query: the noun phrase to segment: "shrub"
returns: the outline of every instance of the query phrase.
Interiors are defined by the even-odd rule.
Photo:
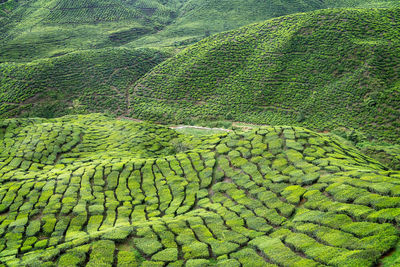
[[[34,220],[32,221],[31,221],[27,227],[26,231],[26,235],[29,236],[33,236],[37,234],[40,230],[41,222],[38,220]]]
[[[91,250],[90,259],[87,265],[88,266],[95,266],[110,265],[113,263],[114,259],[113,260],[115,246],[114,242],[107,240],[101,240],[94,243]]]
[[[71,266],[78,266],[83,263],[86,257],[84,253],[73,252],[69,252],[61,256],[58,262],[58,266],[68,267]]]
[[[158,241],[156,237],[145,237],[143,238],[135,238],[134,241],[136,247],[144,253],[148,255],[151,255],[158,251],[162,248],[162,244],[159,242]]]
[[[120,267],[135,267],[139,266],[139,263],[134,252],[128,251],[119,251],[118,254],[117,266]]]
[[[106,232],[102,237],[106,239],[112,239],[110,240],[120,241],[124,240],[129,236],[132,231],[131,227],[118,227],[120,228],[115,228],[111,231]]]
[[[189,259],[203,257],[209,257],[209,255],[208,246],[205,244],[200,242],[194,241],[192,243],[186,244],[182,246],[182,252],[184,253],[184,257],[185,259]]]
[[[228,254],[231,252],[235,251],[239,246],[238,244],[230,242],[216,240],[214,241],[209,241],[213,254],[217,256]]]
[[[178,258],[178,250],[175,248],[168,248],[166,249],[161,251],[152,256],[152,260],[155,261],[160,261],[169,262],[176,261]]]
[[[190,267],[205,267],[210,265],[210,261],[205,259],[191,259],[187,261],[185,266]]]
[[[253,266],[258,267],[265,266],[266,264],[263,258],[257,254],[257,252],[250,248],[245,248],[243,249],[242,249],[237,252],[231,254],[232,257],[236,259],[244,266]]]

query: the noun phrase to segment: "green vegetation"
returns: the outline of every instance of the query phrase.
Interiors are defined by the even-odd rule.
[[[381,145],[380,146],[374,145],[367,145],[363,147],[361,147],[362,152],[378,160],[383,163],[391,169],[400,170],[400,145],[392,145],[386,144],[385,146]]]
[[[297,0],[293,1],[287,0],[275,0],[267,2],[252,0],[238,0],[234,1],[222,0],[190,0],[186,1],[182,1],[182,5],[178,10],[178,16],[172,23],[157,33],[145,36],[131,43],[133,45],[156,47],[166,47],[187,45],[198,41],[209,35],[233,29],[255,22],[263,21],[267,19],[301,12],[305,12],[320,9],[345,7],[350,8],[379,8],[400,7],[400,3],[395,0],[378,1],[374,0],[330,0],[326,1],[310,0]]]
[[[223,133],[228,131],[230,130],[225,130],[222,128],[212,128],[193,126],[175,126],[177,127],[173,127],[177,132],[182,133],[188,135],[198,136],[205,135],[210,135],[214,134]]]
[[[43,59],[28,63],[0,63],[0,117],[17,116],[30,117],[34,116],[47,117],[55,117],[70,114],[76,114],[96,111],[109,112],[118,115],[122,115],[126,112],[129,101],[127,93],[128,88],[139,78],[166,58],[167,54],[153,50],[145,49],[135,50],[123,48],[102,49],[82,51],[48,59]]]
[[[149,120],[159,120],[166,111],[168,121],[178,120],[170,116],[177,109],[175,99],[151,99],[152,102],[165,101],[161,104],[143,101],[141,93],[136,91],[128,97],[127,91],[134,86],[136,81],[155,66],[190,44],[197,42],[210,35],[267,19],[295,13],[335,7],[375,7],[379,8],[400,7],[398,1],[354,0],[338,1],[296,0],[270,1],[267,5],[264,1],[168,0],[125,1],[105,0],[0,0],[0,117],[58,117],[62,115],[104,111],[119,115],[131,113],[134,108],[140,116]],[[205,115],[196,110],[195,115],[190,118],[184,114],[189,121],[200,115],[208,120],[209,114],[224,115],[227,120],[238,118],[238,112],[249,121],[255,121],[256,116],[265,123],[265,117],[274,112],[286,123],[305,120],[310,122],[308,104],[303,108],[282,107],[276,106],[274,96],[266,102],[263,98],[267,92],[261,92],[266,82],[284,82],[278,89],[286,88],[288,82],[295,93],[305,98],[296,86],[308,87],[316,82],[304,77],[307,82],[296,80],[294,73],[282,73],[271,69],[280,77],[267,77],[267,81],[255,81],[243,86],[243,79],[231,85],[246,91],[248,86],[256,91],[254,98],[243,98],[246,105],[257,102],[254,111],[241,104],[240,111],[233,109],[229,112],[226,106],[214,107],[215,103],[210,104],[205,94],[205,101],[196,99],[195,106],[207,110]],[[297,66],[305,57],[296,57],[297,53],[305,52],[290,48],[298,41],[297,36],[285,51],[266,50],[278,54],[295,52],[294,59],[287,55],[282,59],[288,67],[299,68],[298,77],[310,70]],[[364,51],[364,46],[373,46],[377,36],[355,36],[355,41],[361,48],[356,52],[378,54],[377,58],[385,52]],[[348,83],[348,78],[331,80],[324,75],[311,79],[330,89],[342,82]],[[379,85],[381,77],[369,71],[371,60],[361,58],[359,62],[365,62],[366,75],[371,75],[371,87]],[[220,83],[227,83],[218,78],[222,73],[216,70],[218,80],[201,86],[217,88]],[[217,58],[235,69],[240,69],[227,58],[230,54],[226,53],[223,57]],[[194,89],[192,85],[188,87],[186,82],[181,83],[181,71],[176,68],[179,87]],[[326,70],[340,76],[348,66],[352,68],[355,64],[347,64],[338,70]],[[381,28],[383,21],[377,25],[366,26],[376,34],[385,29]],[[317,52],[317,61],[324,61],[334,50],[327,53]],[[375,23],[380,17],[369,18],[359,14],[364,23]],[[372,93],[366,97],[365,103],[372,104],[377,96]],[[381,62],[380,68],[387,68],[392,63]],[[345,27],[338,25],[337,29],[349,30],[350,24]],[[168,79],[167,84],[157,85],[171,88]],[[183,108],[192,108],[192,101]],[[385,50],[380,42],[378,50]],[[249,54],[245,51],[240,61]],[[136,50],[145,47],[153,50]],[[156,89],[139,89],[151,92]],[[398,25],[393,21],[393,31]],[[341,36],[335,44],[342,43]],[[311,60],[309,65],[317,66]],[[268,115],[258,116],[260,112]],[[336,62],[325,62],[329,65]],[[392,55],[383,55],[388,58]]]
[[[0,266],[219,266],[223,267],[280,266],[396,266],[400,264],[400,6],[399,0],[234,0],[0,0]],[[170,125],[186,125],[165,127],[152,122]]]
[[[352,147],[341,143],[335,138],[297,127],[262,126],[245,132],[237,131],[212,135],[185,135],[168,128],[149,123],[115,119],[99,114],[66,116],[56,119],[5,119],[0,126],[3,133],[0,141],[0,262],[10,266],[38,265],[45,266],[159,266],[274,266],[279,265],[302,266],[371,266],[379,261],[388,266],[397,262],[396,245],[399,239],[400,207],[400,172],[390,170]]]
[[[0,45],[0,62],[25,61],[62,55],[73,51],[121,46],[138,47],[148,46],[153,47],[167,47],[171,48],[183,46],[198,41],[211,34],[233,29],[255,22],[261,21],[271,18],[295,13],[335,7],[400,7],[399,1],[393,0],[380,1],[374,0],[363,1],[359,0],[322,1],[314,0],[289,0],[264,2],[255,0],[222,1],[212,0],[149,0],[127,1],[103,0],[81,0],[77,1],[69,0],[1,0],[0,5],[0,36],[2,41]]]
[[[399,143],[400,115],[398,108],[400,106],[399,75],[398,71],[400,50],[399,27],[400,9],[333,9],[286,16],[247,26],[240,29],[215,35],[189,47],[174,57],[164,62],[140,79],[130,91],[131,116],[174,123],[180,123],[197,118],[208,120],[223,119],[275,125],[302,125],[316,130],[334,129],[339,127],[354,128],[370,141],[383,140]]]
[[[31,1],[25,0],[11,0],[0,5],[0,24],[2,41],[0,45],[0,62],[8,62],[12,61],[25,62],[37,59],[55,57],[80,50],[96,49],[110,47],[116,47],[126,44],[147,34],[157,32],[171,22],[176,15],[176,10],[179,5],[175,0],[167,1],[151,0],[141,1],[89,0],[74,1],[70,0],[35,0]],[[13,9],[7,8],[1,9],[5,5],[9,6],[13,3]]]

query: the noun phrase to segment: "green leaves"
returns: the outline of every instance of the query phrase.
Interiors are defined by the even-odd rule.
[[[397,244],[399,234],[396,228],[400,218],[398,188],[399,172],[382,170],[382,166],[353,148],[341,144],[333,138],[296,127],[262,127],[244,132],[236,131],[228,134],[198,137],[181,135],[171,129],[151,124],[116,120],[97,114],[38,121],[21,119],[6,120],[5,138],[0,140],[0,146],[4,148],[0,162],[0,259],[10,265],[54,262],[59,265],[93,265],[147,266],[216,264],[217,266],[238,265],[254,266],[285,265],[342,265],[350,262],[355,265],[371,264]],[[48,150],[58,151],[55,161],[36,163],[24,154],[39,147],[42,155]],[[175,154],[170,140],[185,140],[193,149]],[[56,149],[61,140],[68,141],[74,135],[80,139],[68,150]]]

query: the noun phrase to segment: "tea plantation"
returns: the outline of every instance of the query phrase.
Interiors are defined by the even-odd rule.
[[[111,112],[119,115],[125,113],[129,104],[127,95],[129,86],[133,85],[136,80],[167,58],[169,54],[150,49],[105,48],[105,49],[79,51],[62,56],[25,63],[0,63],[0,117],[24,116],[55,117],[73,113],[83,113],[91,111]]]
[[[400,172],[392,171],[351,147],[342,144],[334,138],[298,127],[280,126],[265,126],[245,132],[239,131],[199,137],[186,136],[166,127],[125,120],[115,120],[100,114],[72,115],[54,119],[6,119],[0,127],[0,266],[243,266],[372,266],[378,262],[399,264],[398,259],[385,255],[394,249],[399,238],[400,208]]]
[[[333,7],[384,8],[400,7],[400,3],[396,0],[377,1],[343,0],[338,1],[300,0],[263,1],[255,0],[218,0],[140,0],[134,1],[114,0],[0,0],[0,117],[28,116],[53,117],[74,113],[98,112],[101,104],[102,110],[120,115],[129,113],[130,100],[124,96],[127,90],[139,78],[164,60],[190,44],[195,43],[209,35],[278,16]],[[140,116],[149,119],[159,112],[154,110]],[[378,29],[372,24],[370,30],[382,30],[380,22]],[[374,23],[381,18],[377,17],[371,21],[366,17],[368,23]],[[144,47],[155,49],[145,51],[136,49]],[[287,79],[296,79],[290,72]],[[367,37],[366,44],[373,45]],[[229,65],[229,60],[223,59]]]
[[[314,129],[323,130],[343,127],[357,129],[370,140],[383,140],[396,143],[400,143],[400,76],[400,9],[330,9],[285,16],[215,35],[201,41],[162,63],[140,79],[130,90],[130,116],[176,123],[199,119],[210,120],[220,119],[277,125],[299,125]]]
[[[105,0],[0,0],[0,62],[7,62],[14,61],[23,62],[65,54],[79,50],[95,49],[125,45],[135,48],[146,46],[159,48],[164,47],[172,48],[183,46],[200,40],[207,35],[236,28],[254,22],[260,21],[279,16],[325,8],[338,7],[400,7],[400,3],[396,0],[379,1],[375,0],[341,0],[337,1],[301,0],[272,0],[267,3],[256,0],[238,0],[232,1],[222,0]]]
[[[42,0],[9,0],[4,3],[0,3],[0,30],[0,62],[26,62],[31,60],[58,56],[76,51],[120,46],[149,33],[158,31],[170,22],[175,13],[175,9],[162,4],[157,0],[134,1],[98,0],[52,0],[48,1]]]
[[[169,25],[158,32],[133,41],[131,44],[139,46],[162,47],[184,46],[188,44],[194,43],[202,39],[207,35],[238,28],[238,27],[276,17],[302,12],[331,8],[383,8],[400,7],[400,2],[396,0],[387,0],[383,1],[371,0],[270,0],[266,1],[252,0],[190,0],[188,1],[182,1],[182,5],[179,9],[177,18]]]

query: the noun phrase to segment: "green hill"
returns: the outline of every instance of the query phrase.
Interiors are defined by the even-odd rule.
[[[83,0],[79,1],[67,0],[53,0],[49,1],[39,0],[28,1],[22,0],[16,2],[13,9],[0,17],[1,38],[0,47],[0,62],[19,61],[25,62],[30,60],[61,55],[74,51],[119,46],[138,38],[143,35],[157,31],[170,22],[175,15],[175,10],[162,4],[158,0],[134,1],[102,0]],[[16,0],[10,0],[3,5]]]
[[[147,49],[121,48],[119,47],[143,35],[157,31],[169,23],[175,15],[175,9],[167,6],[175,1],[164,4],[157,0],[143,1],[92,0],[78,1],[62,0],[42,1],[11,0],[0,3],[0,117],[25,116],[55,117],[67,114],[91,111],[113,112],[121,115],[127,106],[126,88],[153,67],[169,57],[168,53]]]
[[[1,0],[0,5],[0,62],[11,61],[26,61],[68,53],[74,51],[127,45],[131,47],[145,46],[160,47],[172,47],[184,45],[200,40],[206,35],[228,30],[254,22],[289,14],[333,7],[385,7],[400,6],[399,1],[378,1],[374,0],[364,1],[353,0],[349,1],[289,0],[264,2],[256,0],[247,1],[241,0],[229,1],[201,0],[66,0]]]
[[[0,113],[2,117],[26,116],[54,117],[74,113],[83,113],[91,111],[108,112],[121,115],[125,113],[129,104],[128,93],[128,87],[133,85],[136,80],[167,58],[168,54],[156,50],[144,49],[107,48],[103,49],[80,51],[61,56],[48,59],[43,59],[28,63],[0,63]]]
[[[46,1],[42,0],[2,0],[0,6],[0,117],[27,116],[54,117],[72,113],[85,112],[110,111],[119,115],[129,113],[130,100],[123,96],[136,80],[162,61],[187,45],[198,41],[209,35],[273,17],[299,12],[332,7],[385,7],[398,6],[397,1],[299,1],[290,0],[265,2],[256,0],[216,1],[140,0],[136,1],[114,0],[83,0],[79,1],[61,0]],[[139,47],[146,47],[169,52],[161,52],[146,50],[135,50]],[[135,64],[144,61],[144,64]]]
[[[297,127],[262,127],[246,132],[233,132],[210,136],[194,137],[179,134],[171,129],[147,123],[111,119],[102,115],[92,114],[49,119],[6,119],[0,126],[0,262],[9,266],[168,266],[349,266],[372,266],[377,263],[396,264],[398,258],[386,256],[395,246],[399,238],[400,208],[400,172],[390,171],[372,159],[330,137]]]
[[[191,0],[187,1],[183,1],[183,5],[179,10],[177,18],[169,25],[157,33],[142,37],[131,43],[134,45],[156,47],[161,47],[178,46],[193,43],[202,39],[209,34],[212,34],[237,28],[251,23],[264,21],[268,19],[285,15],[321,9],[344,7],[347,8],[379,8],[400,7],[400,3],[396,0],[377,1],[373,0],[273,0],[267,1],[251,0]]]
[[[167,122],[184,122],[201,119],[209,120],[222,119],[277,125],[303,125],[313,129],[324,130],[338,127],[355,128],[372,140],[383,140],[400,143],[400,79],[399,75],[400,57],[400,9],[332,9],[286,16],[215,35],[189,47],[174,57],[164,62],[140,79],[130,91],[131,116]]]

